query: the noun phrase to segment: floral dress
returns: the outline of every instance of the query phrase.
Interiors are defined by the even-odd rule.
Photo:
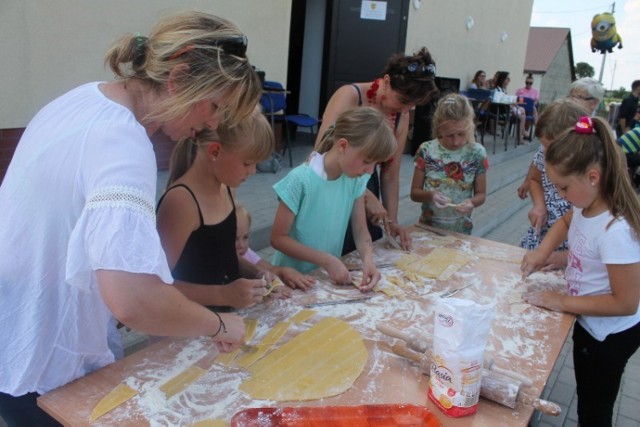
[[[543,146],[534,154],[533,165],[541,172],[542,180],[542,185],[547,213],[547,222],[542,226],[539,235],[536,231],[534,227],[530,227],[521,242],[521,247],[530,250],[536,249],[552,225],[567,212],[571,208],[571,204],[559,195],[555,186],[549,179],[546,173]],[[564,250],[568,249],[568,244],[566,240],[555,250]]]
[[[485,173],[488,169],[488,162],[485,149],[482,145],[472,142],[466,144],[455,152],[444,148],[437,139],[422,143],[416,153],[414,161],[415,168],[424,172],[424,178],[423,189],[427,191],[438,191],[451,199],[451,203],[457,204],[472,197],[474,193],[474,184],[477,176]],[[471,218],[460,214],[452,207],[437,208],[432,202],[423,202],[420,223],[458,232],[470,234],[473,226]]]

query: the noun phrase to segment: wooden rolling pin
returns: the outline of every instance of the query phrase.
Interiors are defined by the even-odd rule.
[[[430,350],[431,346],[427,339],[417,337],[412,334],[407,333],[386,324],[379,323],[375,326],[380,332],[388,336],[400,339],[406,342],[407,346],[413,350],[418,352],[427,354]],[[513,371],[503,369],[496,366],[495,361],[490,357],[485,357],[483,364],[484,368],[491,371],[500,373],[504,375],[512,378],[518,381],[524,386],[529,387],[533,385],[533,381],[531,379]]]
[[[558,416],[561,412],[560,406],[555,403],[533,397],[521,392],[521,383],[514,379],[491,370],[483,369],[481,381],[480,396],[487,399],[510,408],[515,408],[517,403],[535,408],[541,412],[553,416]],[[429,357],[411,350],[404,344],[399,343],[392,346],[392,351],[398,355],[410,359],[418,364],[423,373],[429,376],[431,361]]]

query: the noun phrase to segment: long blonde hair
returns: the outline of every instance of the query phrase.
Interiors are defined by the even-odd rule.
[[[250,154],[249,160],[260,162],[266,160],[272,152],[275,146],[274,134],[268,121],[256,106],[250,116],[241,121],[235,126],[231,126],[221,123],[217,130],[203,130],[195,139],[189,138],[183,138],[178,141],[172,152],[169,170],[169,177],[167,183],[167,189],[190,169],[199,150],[203,149],[213,141],[219,142],[225,151],[244,152]]]
[[[377,109],[370,107],[358,107],[342,112],[336,121],[336,123],[328,127],[316,149],[320,153],[328,152],[339,139],[343,138],[352,146],[360,149],[363,156],[368,159],[377,162],[386,160],[393,155],[397,147],[397,143],[393,131],[382,113]]]
[[[601,170],[601,176],[599,192],[614,217],[624,217],[640,238],[640,202],[632,186],[621,149],[614,139],[612,130],[606,121],[598,117],[588,118],[593,125],[594,132],[586,134],[577,132],[573,127],[566,130],[551,143],[545,152],[545,161],[556,169],[560,175],[565,176],[585,174],[593,165],[598,165]]]
[[[128,33],[114,43],[105,56],[105,62],[118,77],[126,80],[135,79],[145,83],[153,90],[158,92],[167,87],[172,70],[181,63],[187,65],[189,69],[172,77],[177,89],[174,95],[158,103],[145,119],[163,121],[185,116],[191,107],[201,101],[215,97],[225,100],[219,107],[220,120],[234,126],[241,119],[248,116],[259,101],[262,91],[261,83],[255,71],[244,54],[240,55],[229,53],[232,49],[225,49],[225,44],[236,42],[244,37],[237,26],[224,18],[200,12],[186,11],[170,15],[158,22],[148,37]]]

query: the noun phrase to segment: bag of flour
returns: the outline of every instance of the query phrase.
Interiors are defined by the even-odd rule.
[[[484,352],[494,312],[494,304],[481,305],[469,300],[454,298],[440,298],[435,308],[433,345],[428,396],[447,416],[459,417],[476,413],[480,392]]]

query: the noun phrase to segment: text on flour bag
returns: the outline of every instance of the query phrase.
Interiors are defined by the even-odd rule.
[[[428,396],[446,416],[459,417],[474,414],[477,410],[482,375],[483,357],[494,311],[494,304],[481,305],[470,300],[455,298],[443,298],[438,300],[434,316],[434,332]]]

